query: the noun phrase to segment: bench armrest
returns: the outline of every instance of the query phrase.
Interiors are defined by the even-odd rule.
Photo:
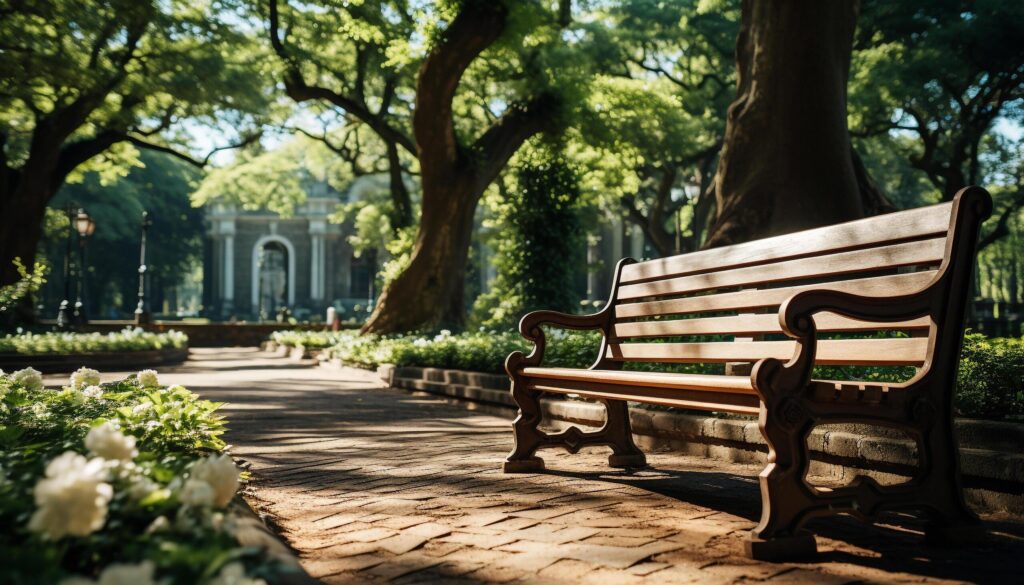
[[[528,313],[521,320],[519,324],[519,332],[524,338],[536,342],[537,337],[544,335],[540,325],[551,324],[567,329],[582,330],[603,329],[608,320],[608,314],[603,310],[593,314],[581,315],[576,315],[546,310],[541,310]]]
[[[773,358],[761,360],[756,364],[751,374],[754,386],[766,403],[767,393],[784,389],[795,391],[807,386],[814,366],[817,342],[817,333],[813,318],[816,313],[826,311],[861,320],[880,322],[899,322],[929,315],[933,312],[934,289],[940,281],[939,277],[919,291],[908,295],[892,296],[867,296],[825,289],[799,292],[788,298],[779,308],[779,322],[783,332],[797,341],[797,348],[792,359],[786,363]]]

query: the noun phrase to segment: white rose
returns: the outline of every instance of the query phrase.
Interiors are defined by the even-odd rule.
[[[134,478],[127,492],[130,498],[137,501],[142,500],[154,492],[159,489],[159,485],[148,478],[144,476]]]
[[[101,398],[103,394],[103,388],[97,385],[89,385],[81,391],[82,395],[88,398],[94,399]]]
[[[66,535],[85,536],[101,528],[107,516],[107,507],[113,494],[112,487],[106,481],[105,461],[101,458],[88,459],[77,453],[68,451],[54,459],[47,465],[44,478],[39,480],[34,489],[35,500],[37,507],[29,522],[28,528],[56,540]]]
[[[62,580],[59,585],[155,585],[154,573],[156,565],[151,561],[146,560],[138,564],[123,564],[115,563],[108,566],[101,572],[98,581],[82,577],[73,577]]]
[[[99,578],[98,585],[155,585],[154,573],[155,569],[155,564],[151,561],[147,560],[137,564],[111,564],[102,571]]]
[[[11,378],[14,382],[22,386],[26,389],[32,391],[38,391],[43,389],[43,381],[42,374],[38,371],[30,367],[12,373]]]
[[[156,370],[148,369],[138,372],[137,379],[139,385],[144,388],[158,387],[159,384]]]
[[[234,496],[239,486],[239,471],[230,456],[223,454],[208,457],[195,463],[192,468],[190,478],[203,481],[209,484],[214,489],[214,504],[219,507],[226,506]]]
[[[107,421],[100,425],[92,428],[85,437],[85,447],[95,455],[108,459],[126,461],[132,460],[138,453],[135,447],[137,439],[133,436],[125,435]]]
[[[218,574],[210,583],[210,585],[267,585],[263,579],[250,578],[246,576],[244,566],[239,562],[233,562],[224,566]]]
[[[214,505],[215,495],[214,488],[208,483],[198,479],[191,478],[184,483],[178,498],[184,504],[195,507],[211,507]]]
[[[83,367],[73,372],[70,378],[70,383],[71,387],[77,390],[81,390],[88,386],[100,384],[100,375],[98,371]]]

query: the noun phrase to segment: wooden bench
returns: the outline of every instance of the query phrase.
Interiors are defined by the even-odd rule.
[[[543,447],[561,447],[573,453],[588,445],[611,446],[610,466],[641,468],[646,458],[633,442],[626,401],[755,415],[768,446],[768,465],[760,475],[763,517],[745,544],[749,557],[770,560],[810,555],[816,551],[814,536],[801,527],[810,518],[844,512],[870,521],[881,510],[918,507],[928,513],[926,537],[939,542],[982,535],[980,524],[963,500],[957,445],[953,427],[952,398],[980,223],[991,213],[991,199],[984,189],[968,186],[951,202],[731,246],[643,262],[625,258],[618,265],[608,304],[595,315],[570,315],[547,311],[531,312],[520,321],[520,333],[536,345],[529,355],[514,351],[505,362],[519,414],[514,423],[515,446],[504,464],[504,472],[537,472],[545,467],[534,452]],[[920,466],[915,476],[905,483],[886,487],[865,476],[835,490],[811,485],[806,478],[809,464],[807,437],[817,424],[860,423],[899,428],[917,441]],[[539,397],[544,393],[573,394],[604,402],[608,420],[601,430],[586,433],[574,427],[553,435],[542,431]],[[597,361],[588,369],[541,367],[545,346],[544,324],[571,329],[595,329],[604,334]],[[915,366],[916,375],[901,384],[812,379],[812,367],[829,365]],[[754,364],[749,375],[719,375],[621,370],[628,362]]]

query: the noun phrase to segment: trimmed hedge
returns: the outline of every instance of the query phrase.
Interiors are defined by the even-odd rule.
[[[410,335],[381,337],[371,335],[361,336],[355,331],[337,332],[337,343],[327,350],[326,355],[351,365],[372,368],[385,363],[401,366],[431,367],[503,374],[504,359],[513,351],[529,352],[533,346],[516,333],[476,331],[454,335],[446,330],[435,336]],[[983,335],[968,333],[965,338],[956,390],[955,407],[960,416],[1004,420],[1024,420],[1024,338],[988,338]],[[548,343],[545,355],[545,366],[586,368],[595,361],[601,337],[598,332],[576,332],[557,330],[547,330]],[[903,381],[914,375],[914,367],[853,367],[833,368],[816,368],[815,377],[878,381]],[[627,363],[624,369],[722,374],[723,366],[714,364],[663,364]]]

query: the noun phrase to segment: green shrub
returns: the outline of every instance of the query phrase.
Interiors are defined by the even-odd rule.
[[[957,413],[962,416],[997,419],[1024,419],[1024,338],[988,338],[980,334],[968,334],[965,338],[958,372],[955,405]]]
[[[98,332],[88,333],[55,332],[45,333],[27,333],[11,334],[0,337],[0,353],[14,353],[26,355],[59,354],[71,354],[107,352],[141,351],[166,348],[182,348],[188,346],[188,338],[186,334],[174,330],[163,333],[147,332],[140,328],[129,327],[121,331],[103,334]]]
[[[335,332],[331,331],[276,331],[271,334],[270,339],[280,345],[288,347],[302,347],[308,349],[321,349],[329,347],[336,344],[350,335],[350,332],[342,331]]]
[[[351,365],[373,368],[385,363],[401,366],[448,368],[502,374],[505,358],[513,351],[531,352],[533,346],[516,333],[479,331],[453,335],[445,330],[435,336],[411,335],[390,337],[360,336],[354,331],[339,333],[337,344],[328,349],[328,355]],[[978,334],[968,334],[965,339],[955,396],[955,408],[959,416],[998,419],[1024,419],[1024,339],[990,339]],[[582,332],[546,329],[547,343],[543,365],[554,367],[585,368],[596,362],[601,333],[593,331]],[[917,371],[911,367],[831,367],[815,367],[815,378],[858,380],[880,382],[906,381]],[[623,365],[625,370],[723,374],[722,364],[665,364],[636,362]]]
[[[156,583],[211,583],[227,574],[271,577],[281,571],[261,550],[241,547],[234,534],[235,521],[225,510],[235,496],[242,475],[223,449],[224,419],[216,412],[221,404],[202,400],[182,386],[162,387],[151,370],[121,381],[100,384],[98,371],[82,369],[72,375],[70,384],[61,389],[44,389],[40,373],[27,369],[11,374],[0,373],[0,526],[0,582],[13,585],[38,583],[89,583]],[[104,574],[113,563],[122,566]],[[261,578],[246,583],[265,583]]]

